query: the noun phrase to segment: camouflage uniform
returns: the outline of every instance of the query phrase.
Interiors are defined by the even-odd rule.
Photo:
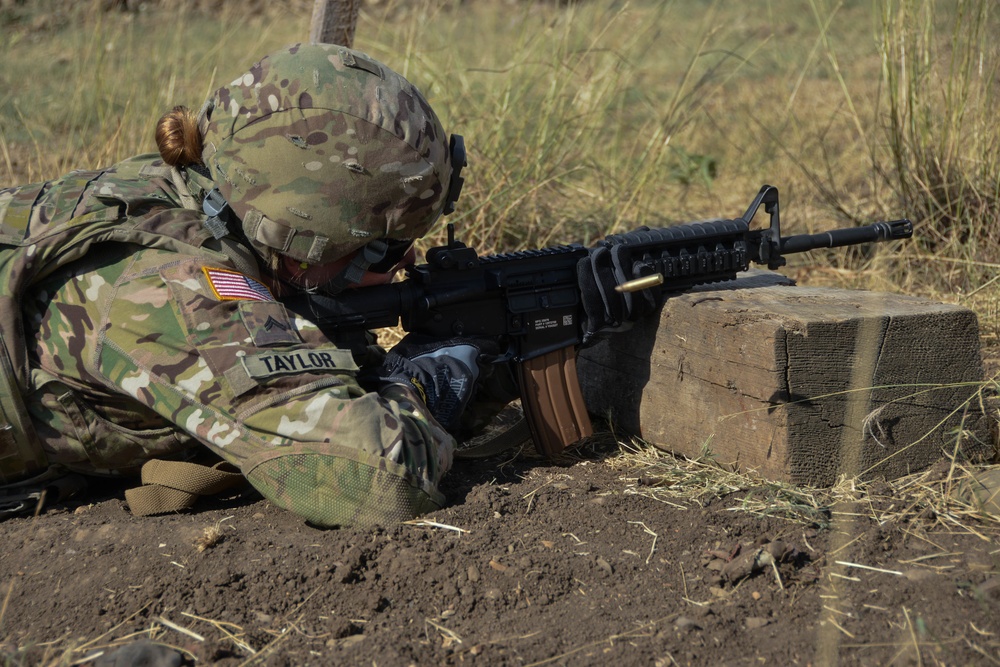
[[[0,191],[0,280],[6,287],[0,298],[0,331],[43,455],[22,458],[26,475],[51,463],[90,473],[132,472],[151,456],[176,456],[200,442],[237,467],[265,497],[319,525],[371,524],[401,520],[439,507],[444,501],[436,486],[451,464],[455,440],[443,431],[412,392],[396,386],[380,394],[367,392],[358,384],[356,359],[349,349],[336,346],[306,320],[291,316],[271,295],[264,277],[240,273],[231,251],[206,228],[200,202],[216,183],[192,169],[170,168],[155,156],[140,156],[102,171],[72,173],[56,181]],[[387,233],[359,222],[340,239],[290,228],[254,209],[255,183],[266,180],[242,167],[238,159],[206,161],[220,171],[228,169],[223,182],[255,245],[285,244],[286,253],[316,262],[359,247],[371,236]],[[301,114],[319,122],[285,134],[304,171],[337,167],[362,176],[365,161],[352,141],[359,133],[385,130],[347,126],[319,109]],[[432,221],[442,206],[440,189],[418,187],[427,176],[421,160],[384,169],[411,195],[390,206],[362,197],[363,206],[377,207],[390,227],[421,207]],[[292,187],[286,207],[304,220],[340,203],[332,193],[304,193]],[[228,124],[229,137],[252,143],[254,135],[233,133],[247,109],[217,96],[205,122]],[[248,99],[278,107],[281,90],[262,90],[247,78]],[[226,141],[206,146],[206,153],[225,154]],[[290,95],[301,83],[282,81]]]

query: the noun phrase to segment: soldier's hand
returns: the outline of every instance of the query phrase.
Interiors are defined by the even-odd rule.
[[[389,351],[378,370],[378,382],[383,387],[395,384],[401,384],[415,389],[424,401],[431,415],[450,433],[458,433],[463,415],[476,392],[485,366],[491,364],[499,354],[498,346],[494,341],[485,339],[454,339],[442,341],[410,334]]]

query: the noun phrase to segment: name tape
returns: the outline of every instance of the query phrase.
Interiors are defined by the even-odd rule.
[[[319,348],[321,349],[304,350],[282,353],[264,353],[242,358],[242,364],[249,376],[256,379],[285,375],[335,371],[356,372],[358,368],[350,351],[336,348]]]

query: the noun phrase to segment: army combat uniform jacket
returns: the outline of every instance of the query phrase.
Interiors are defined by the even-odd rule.
[[[265,497],[319,525],[369,524],[406,519],[442,505],[438,483],[451,464],[455,443],[408,393],[384,396],[364,391],[356,381],[357,366],[349,350],[336,347],[311,322],[291,315],[273,298],[265,280],[233,259],[232,244],[218,241],[205,229],[200,205],[211,182],[193,171],[168,168],[155,156],[141,156],[101,171],[78,171],[54,181],[0,191],[0,333],[12,377],[27,418],[14,439],[0,431],[0,473],[5,483],[55,464],[90,473],[134,472],[148,458],[175,455],[201,443],[238,468]]]

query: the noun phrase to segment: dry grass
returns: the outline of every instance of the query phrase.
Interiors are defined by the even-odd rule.
[[[990,38],[998,21],[987,0],[964,0],[926,16],[931,0],[893,0],[883,16],[864,3],[825,4],[819,0],[772,0],[754,8],[726,0],[696,4],[667,0],[641,0],[625,4],[604,0],[567,4],[382,0],[365,4],[355,44],[409,77],[425,92],[449,130],[464,134],[471,153],[467,185],[455,217],[460,237],[486,252],[594,239],[633,226],[739,215],[763,181],[781,188],[788,233],[907,215],[917,223],[918,242],[794,257],[792,270],[819,284],[908,292],[966,304],[987,315],[997,301],[993,235],[1000,143],[993,117],[997,55]],[[0,12],[0,54],[5,64],[0,91],[0,187],[54,177],[72,168],[100,166],[152,148],[152,126],[159,115],[177,103],[197,108],[213,88],[263,54],[308,34],[308,3],[280,4],[198,1],[147,4],[143,12],[100,12],[103,3],[40,0]],[[423,246],[441,241],[440,231]]]
[[[831,488],[815,488],[765,479],[751,471],[737,471],[706,456],[695,459],[669,454],[641,441],[621,442],[621,453],[608,464],[621,470],[627,493],[645,496],[676,507],[701,506],[733,493],[735,500],[729,510],[782,518],[789,521],[825,528],[830,526],[836,512],[847,507],[880,525],[889,522],[907,526],[913,531],[943,530],[973,534],[988,540],[1000,539],[1000,515],[976,500],[971,490],[984,475],[1000,475],[1000,465],[972,465],[947,459],[927,470],[889,481],[878,479],[867,481],[843,477]]]
[[[202,534],[193,543],[197,553],[202,553],[209,549],[213,548],[225,540],[225,535],[223,526],[231,517],[227,517],[220,520],[214,524],[203,529]]]
[[[485,252],[590,240],[633,226],[739,215],[763,181],[781,188],[787,232],[810,231],[880,218],[910,216],[918,225],[919,242],[793,257],[792,270],[819,284],[915,293],[962,303],[987,314],[997,299],[991,217],[1000,145],[992,118],[996,54],[987,37],[997,22],[986,0],[963,0],[954,8],[940,8],[929,27],[921,13],[930,0],[899,0],[899,11],[881,17],[863,2],[827,6],[818,0],[771,0],[754,10],[723,0],[695,5],[668,0],[641,0],[625,4],[602,0],[571,4],[383,0],[365,4],[355,45],[407,75],[425,92],[449,130],[464,134],[471,153],[467,185],[455,217],[460,237]],[[100,2],[38,1],[2,12],[0,112],[0,187],[54,177],[72,168],[101,166],[152,148],[152,123],[176,103],[197,108],[214,87],[261,55],[307,35],[308,3],[245,6],[230,2],[148,3],[145,12],[99,12]],[[941,228],[942,210],[964,223]],[[901,57],[903,46],[920,54],[916,62]],[[944,189],[927,185],[933,168]],[[441,240],[440,230],[423,247]]]

